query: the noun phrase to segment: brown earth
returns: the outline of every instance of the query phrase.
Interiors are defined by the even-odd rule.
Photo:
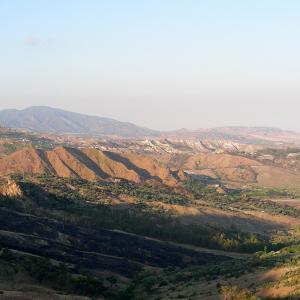
[[[279,204],[284,205],[290,206],[296,208],[296,209],[300,209],[300,200],[298,199],[271,199],[271,201],[272,201]]]
[[[31,148],[18,151],[1,159],[0,160],[0,176],[15,174],[52,174],[61,177],[76,177],[88,180],[102,180],[123,179],[138,183],[142,181],[153,180],[164,183],[168,185],[176,185],[178,180],[169,169],[154,158],[131,154],[122,154],[94,149],[90,148],[78,149],[66,147],[59,147],[52,150],[44,151]]]
[[[218,179],[219,181],[243,184],[248,184],[274,188],[294,188],[300,186],[300,172],[290,167],[283,167],[275,165],[265,164],[263,162],[241,156],[236,154],[212,153],[203,152],[187,157],[182,165],[182,166],[188,173],[208,177],[214,180]],[[168,161],[172,161],[171,156]]]
[[[258,167],[253,167],[254,170],[257,174],[257,181],[258,185],[262,186],[271,187],[292,188],[300,186],[300,173],[298,173],[292,172],[287,169],[271,166],[260,166]]]
[[[148,176],[153,177],[162,178],[163,182],[169,185],[175,185],[176,181],[175,177],[171,174],[170,170],[163,165],[157,158],[146,156],[139,155],[131,153],[125,153],[124,156],[125,157],[132,163],[139,168],[146,170],[147,170],[148,174]]]
[[[119,152],[103,151],[93,148],[85,148],[79,149],[67,147],[58,147],[54,149],[46,151],[32,148],[27,148],[13,153],[0,159],[0,176],[18,173],[21,174],[27,173],[32,174],[51,174],[62,177],[77,177],[88,180],[101,180],[122,179],[131,181],[137,183],[145,181],[158,181],[171,186],[175,186],[178,182],[186,179],[186,175],[181,171],[178,172],[179,167],[171,170],[168,166],[172,161],[172,155],[164,157],[152,155],[143,155],[131,152]],[[300,186],[300,173],[294,170],[273,165],[266,165],[261,162],[238,155],[219,153],[198,153],[198,154],[185,157],[181,165],[188,173],[199,175],[228,183],[242,185],[249,184],[267,187],[284,188],[294,188]]]
[[[227,168],[234,168],[244,166],[248,166],[261,165],[261,163],[254,160],[243,157],[242,156],[226,154],[210,153],[199,153],[189,158],[186,163],[186,167],[189,168],[193,169],[198,168],[222,168],[220,169]]]

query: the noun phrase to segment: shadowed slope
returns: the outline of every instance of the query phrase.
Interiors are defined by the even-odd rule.
[[[165,167],[158,159],[152,157],[139,155],[131,153],[127,153],[123,155],[125,159],[127,159],[134,165],[141,169],[147,170],[148,174],[149,174],[153,177],[159,178],[163,181],[162,182],[168,185],[174,185],[178,184],[176,179],[172,174],[169,168]]]
[[[138,183],[146,180],[153,179],[172,185],[176,184],[177,181],[170,172],[169,169],[160,164],[154,158],[144,158],[141,156],[133,155],[128,158],[119,154],[111,152],[103,152],[99,150],[88,148],[79,150],[74,148],[64,147],[58,147],[53,150],[43,151],[44,150],[27,149],[19,151],[0,159],[0,175],[19,174],[27,173],[32,174],[52,174],[61,177],[76,177],[88,180],[100,180],[123,179]]]
[[[24,149],[25,150],[18,151],[0,160],[0,175],[7,175],[15,173],[32,173],[39,174],[52,173],[49,169],[47,164],[44,162],[40,156],[40,151],[32,148]]]
[[[103,152],[95,149],[87,148],[81,151],[88,157],[109,176],[112,177],[120,178],[135,182],[141,182],[143,176],[138,172],[137,172],[136,168],[128,168],[128,164],[124,163],[125,162],[118,159],[119,155],[115,153],[107,152],[103,153]],[[110,158],[113,157],[114,159]]]
[[[67,148],[67,151],[70,153],[79,161],[84,165],[94,172],[97,176],[98,177],[103,179],[107,179],[109,176],[110,175],[105,172],[104,172],[102,168],[99,168],[100,166],[96,164],[93,160],[82,151],[79,150],[75,148]]]
[[[96,180],[100,178],[97,173],[93,170],[89,168],[86,164],[82,163],[82,157],[79,161],[77,154],[76,157],[69,151],[69,149],[63,147],[59,147],[59,148],[54,149],[54,151],[57,156],[66,167],[74,174],[78,177],[88,180]],[[59,176],[66,177],[70,176],[67,174],[61,173]],[[54,165],[54,163],[50,160],[50,164]]]
[[[121,163],[126,166],[129,170],[132,170],[139,174],[139,176],[140,176],[145,179],[149,179],[151,178],[151,174],[146,170],[134,164],[127,158],[117,153],[105,151],[105,155],[113,160]]]

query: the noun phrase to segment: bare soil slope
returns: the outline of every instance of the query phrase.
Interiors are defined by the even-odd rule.
[[[14,174],[52,174],[61,177],[76,177],[88,180],[102,180],[123,179],[138,183],[142,181],[151,180],[155,180],[170,185],[176,185],[178,181],[168,168],[159,162],[154,158],[131,154],[125,155],[107,151],[105,152],[95,149],[88,148],[80,149],[65,147],[58,147],[53,150],[43,151],[45,150],[27,149],[19,151],[0,159],[0,176]]]
[[[209,177],[213,179],[218,179],[225,182],[234,182],[242,184],[252,184],[260,186],[280,188],[292,188],[300,186],[300,172],[288,167],[285,168],[280,166],[265,163],[256,160],[247,158],[242,156],[222,153],[198,153],[200,154],[193,155],[187,158],[184,164],[184,168],[190,173]]]

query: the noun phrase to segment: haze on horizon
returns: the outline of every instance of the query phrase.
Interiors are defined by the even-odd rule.
[[[43,105],[131,122],[154,129],[166,130],[182,128],[197,128],[235,125],[246,126],[273,126],[300,131],[299,115],[300,105],[300,2],[295,0],[211,1],[181,0],[151,1],[139,0],[89,1],[47,0],[40,1],[2,0],[0,4],[0,54],[1,60],[0,83],[0,109],[13,108],[20,109],[35,105]]]

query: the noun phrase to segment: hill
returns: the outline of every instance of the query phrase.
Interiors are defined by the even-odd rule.
[[[300,181],[300,167],[299,160],[295,159],[292,157],[287,157],[278,159],[268,156],[256,154],[248,157],[244,156],[240,153],[231,154],[227,153],[206,153],[202,152],[194,155],[176,158],[179,163],[175,164],[176,160],[172,156],[170,160],[173,166],[184,169],[188,173],[198,177],[199,180],[204,179],[207,181],[218,183],[219,181],[241,186],[245,184],[256,185],[263,187],[284,188],[295,188],[299,187]]]
[[[249,155],[241,152],[231,153],[219,153],[206,151],[193,154],[189,154],[185,152],[172,154],[157,152],[129,151],[118,147],[112,150],[101,150],[91,147],[84,147],[58,146],[51,148],[39,148],[26,145],[22,148],[0,158],[0,176],[15,174],[45,174],[66,177],[79,178],[94,181],[102,180],[107,181],[125,180],[137,183],[153,181],[171,186],[181,184],[190,176],[208,184],[232,187],[241,187],[245,185],[275,188],[298,188],[300,181],[300,161],[291,152],[296,150],[276,150],[268,149]],[[269,152],[274,154],[263,154]]]
[[[154,158],[137,155],[121,154],[89,148],[79,149],[67,147],[57,147],[52,150],[46,150],[30,148],[20,150],[13,153],[0,159],[0,176],[14,174],[49,174],[61,177],[68,177],[79,178],[87,180],[107,180],[122,179],[138,183],[143,181],[152,180],[164,183],[170,185],[175,185],[177,181],[176,177],[172,174],[170,170]]]
[[[53,133],[60,134],[70,134],[83,135],[104,136],[133,137],[144,136],[153,136],[159,134],[156,131],[140,127],[131,123],[117,121],[113,119],[94,116],[90,116],[53,108],[41,106],[35,106],[23,110],[9,109],[0,111],[0,125],[6,127],[31,130],[32,131]]]

